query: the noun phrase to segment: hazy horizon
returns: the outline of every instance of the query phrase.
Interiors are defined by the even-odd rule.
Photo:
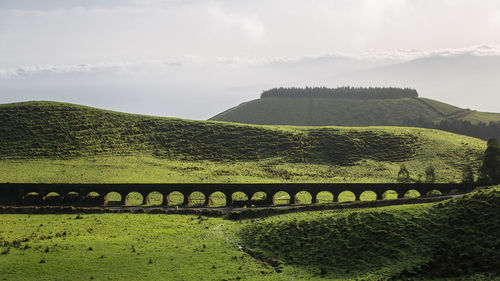
[[[205,119],[242,102],[258,98],[262,90],[283,86],[394,86],[416,88],[422,96],[481,111],[500,112],[500,36],[500,3],[496,1],[430,1],[391,0],[379,1],[242,1],[118,0],[108,1],[86,0],[69,1],[53,0],[5,0],[0,3],[0,103],[30,100],[52,100],[69,102],[128,112],[195,119]]]

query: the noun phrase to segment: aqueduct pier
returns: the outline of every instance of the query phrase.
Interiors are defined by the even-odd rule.
[[[354,193],[355,200],[360,200],[361,195],[365,192],[373,192],[378,200],[382,200],[386,192],[391,191],[397,193],[397,198],[403,198],[408,191],[413,190],[422,196],[428,195],[432,192],[437,190],[440,194],[461,193],[473,191],[478,184],[439,183],[179,183],[157,184],[37,184],[15,183],[0,184],[0,205],[7,205],[59,205],[87,205],[98,206],[110,204],[108,198],[111,193],[118,194],[120,199],[112,204],[126,205],[130,194],[134,193],[142,195],[142,204],[147,204],[151,194],[155,193],[161,195],[161,205],[168,205],[172,193],[182,194],[183,198],[179,205],[191,205],[194,192],[203,195],[199,205],[208,206],[214,193],[223,194],[225,198],[227,206],[262,205],[274,205],[277,194],[288,194],[290,199],[288,203],[298,204],[297,194],[306,192],[310,195],[311,203],[319,203],[318,194],[326,192],[331,194],[329,202],[337,202],[340,194],[347,191]],[[258,193],[263,194],[258,200],[254,200],[254,195]],[[235,200],[234,193],[244,195]]]

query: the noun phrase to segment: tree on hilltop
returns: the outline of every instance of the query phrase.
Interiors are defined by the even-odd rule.
[[[307,87],[303,88],[293,87],[283,87],[270,89],[262,92],[261,98],[279,97],[290,98],[346,98],[369,99],[388,99],[411,98],[418,98],[418,92],[414,89],[406,88],[384,87],[352,87],[348,86],[346,87],[331,88],[323,87]]]

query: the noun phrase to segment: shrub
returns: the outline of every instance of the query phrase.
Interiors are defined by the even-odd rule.
[[[403,183],[407,183],[410,182],[410,174],[408,170],[404,164],[402,164],[398,173],[398,181]]]

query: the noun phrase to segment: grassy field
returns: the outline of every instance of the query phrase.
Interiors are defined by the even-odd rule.
[[[434,100],[425,98],[373,99],[364,99],[300,98],[264,98],[246,102],[225,111],[211,118],[210,120],[267,125],[294,125],[303,126],[314,125],[323,126],[327,125],[346,126],[405,126],[407,121],[424,117],[431,121],[440,121],[450,116],[462,120],[468,120],[475,124],[480,122],[487,123],[500,121],[500,113],[488,113],[462,109],[455,106]],[[457,112],[457,116],[452,115]]]
[[[498,252],[500,231],[499,226],[500,188],[496,187],[461,198],[456,198],[442,203],[357,210],[335,210],[299,213],[256,219],[235,221],[187,215],[135,214],[33,215],[0,215],[0,276],[2,280],[326,280],[386,280],[392,277],[397,280],[406,278],[444,280],[494,280],[499,278],[500,259]]]
[[[378,280],[414,278],[432,279],[437,278],[449,279],[479,274],[475,278],[486,280],[500,279],[500,253],[497,249],[500,245],[500,216],[498,212],[500,205],[500,187],[496,187],[442,203],[422,205],[333,212],[292,214],[262,220],[244,227],[241,232],[245,244],[265,256],[270,256],[311,273],[315,272],[325,277],[343,280],[355,278],[366,280]]]
[[[219,163],[207,161],[174,161],[147,156],[135,157],[118,156],[116,157],[101,157],[63,160],[59,159],[6,159],[0,160],[0,182],[82,183],[166,183],[213,182],[217,183],[244,182],[256,183],[275,182],[366,182],[370,183],[381,182],[396,182],[400,163],[368,161],[361,161],[358,165],[348,166],[334,166],[318,164],[285,163],[279,164],[272,161]],[[434,160],[414,160],[405,162],[415,180],[419,179],[425,180],[425,170],[430,163],[435,165],[439,182],[459,182],[462,176],[461,167],[462,162],[458,159],[451,163],[438,159]]]
[[[0,280],[320,280],[324,279],[351,280],[358,278],[369,280],[439,277],[446,281],[459,275],[462,280],[492,280],[500,267],[498,254],[490,250],[499,248],[498,213],[498,188],[442,204],[390,207],[362,210],[310,212],[276,216],[263,219],[235,221],[186,215],[134,214],[37,215],[0,215]],[[465,163],[478,167],[486,145],[482,140],[434,130],[392,127],[318,127],[262,126],[133,115],[55,102],[28,102],[0,105],[0,182],[95,183],[222,182],[395,182],[401,163],[407,166],[414,181],[423,181],[426,167],[436,167],[437,182],[459,182]],[[341,194],[340,201],[352,201],[350,194]],[[288,203],[289,197],[279,196],[277,204]],[[142,198],[132,198],[132,205],[142,204]],[[214,207],[222,202],[219,197],[214,199]],[[311,198],[298,198],[305,203]],[[361,200],[374,200],[368,195]]]
[[[230,232],[234,227],[234,223],[221,219],[179,215],[113,214],[91,215],[1,215],[0,238],[1,249],[4,254],[0,256],[0,277],[4,280],[217,280],[243,278],[248,279],[253,276],[267,276],[272,274],[273,269],[263,265],[239,250],[237,246],[225,232]]]
[[[467,162],[478,168],[485,148],[485,142],[477,139],[434,130],[394,127],[317,127],[261,126],[155,117],[120,113],[69,104],[49,102],[28,102],[0,105],[0,171],[0,182],[59,182],[102,183],[141,182],[145,183],[162,182],[394,182],[401,164],[406,163],[414,180],[423,180],[425,169],[430,165],[436,166],[438,182],[455,182],[461,180],[461,171]]]

